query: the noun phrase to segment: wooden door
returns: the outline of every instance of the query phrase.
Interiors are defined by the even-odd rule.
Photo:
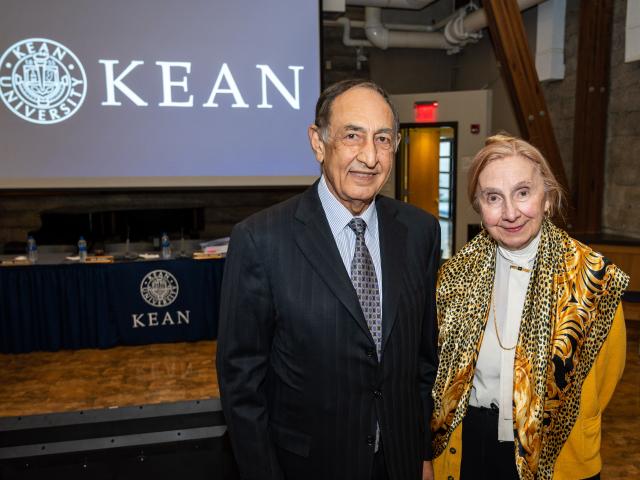
[[[437,218],[439,217],[438,205],[439,152],[440,128],[410,128],[408,132],[407,165],[407,202],[430,213]]]

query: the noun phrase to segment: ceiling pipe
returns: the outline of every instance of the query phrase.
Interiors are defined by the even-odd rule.
[[[335,20],[323,20],[323,26],[330,27],[341,27],[343,30],[342,40],[344,45],[350,47],[371,47],[375,46],[368,40],[364,39],[355,39],[351,38],[351,28],[360,28],[364,29],[365,25],[365,21],[352,20],[347,17],[340,17]],[[384,25],[387,29],[400,31],[404,30],[416,32],[428,32],[433,30],[431,26],[404,24],[386,24]]]
[[[371,7],[386,8],[411,9],[416,10],[424,8],[437,0],[347,0],[346,5]]]
[[[479,9],[466,16],[463,22],[464,31],[473,32],[486,28],[488,24],[488,20],[484,9]],[[529,8],[537,5],[546,0],[518,0],[517,3],[521,12]]]
[[[439,29],[432,25],[407,24],[405,23],[401,24],[391,23],[384,23],[384,25],[387,29],[394,30],[417,31],[430,32]],[[365,25],[365,22],[360,20],[353,20],[346,17],[340,17],[335,20],[323,20],[323,26],[332,27],[343,27],[343,19],[347,20],[350,28],[360,28],[364,29]],[[440,28],[446,24],[445,21]]]
[[[365,32],[368,40],[375,46],[383,50],[394,47],[411,48],[448,49],[453,48],[445,39],[444,35],[440,33],[430,32],[418,32],[390,30],[383,25],[381,19],[381,9],[377,7],[365,7]]]
[[[446,40],[449,44],[454,46],[447,52],[450,54],[459,52],[463,47],[469,43],[474,43],[480,40],[483,35],[481,31],[471,31],[465,28],[464,21],[469,13],[466,8],[456,11],[454,14],[447,22],[444,27],[443,34]],[[477,11],[477,6],[474,10]]]
[[[460,9],[446,25],[443,33],[393,30],[383,24],[381,18],[381,8],[369,6],[365,8],[365,31],[368,41],[374,46],[384,50],[388,48],[419,48],[442,49],[446,50],[450,53],[457,53],[466,44],[477,41],[482,36],[479,31],[488,26],[488,20],[484,9],[479,9],[468,14],[466,9]],[[546,0],[517,0],[521,12]],[[378,3],[373,0],[369,3]],[[367,0],[362,0],[365,4]]]
[[[343,27],[343,35],[342,39],[345,46],[358,47],[366,46],[371,48],[372,44],[370,41],[362,39],[352,39],[350,34],[351,30],[351,23],[349,18],[345,17],[339,17],[335,22]]]

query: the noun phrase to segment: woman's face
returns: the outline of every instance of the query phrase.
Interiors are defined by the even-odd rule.
[[[549,202],[546,197],[543,179],[538,166],[529,160],[518,156],[512,156],[492,161],[486,165],[479,175],[478,187],[476,192],[483,224],[488,233],[502,246],[510,250],[519,250],[528,245],[540,230],[545,211],[549,208]]]

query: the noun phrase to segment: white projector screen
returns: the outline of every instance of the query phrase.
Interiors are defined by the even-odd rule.
[[[309,184],[320,172],[308,145],[306,127],[313,121],[315,102],[320,92],[320,2],[312,0],[1,0],[0,19],[0,183],[1,189],[277,185]]]

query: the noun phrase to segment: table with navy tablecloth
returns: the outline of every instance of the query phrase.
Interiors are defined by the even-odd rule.
[[[43,350],[52,351],[63,349],[96,348],[107,348],[119,345],[137,345],[168,342],[191,341],[217,338],[219,300],[224,260],[171,259],[173,260],[136,261],[108,264],[82,264],[76,263],[24,265],[0,268],[0,353],[19,353]]]

